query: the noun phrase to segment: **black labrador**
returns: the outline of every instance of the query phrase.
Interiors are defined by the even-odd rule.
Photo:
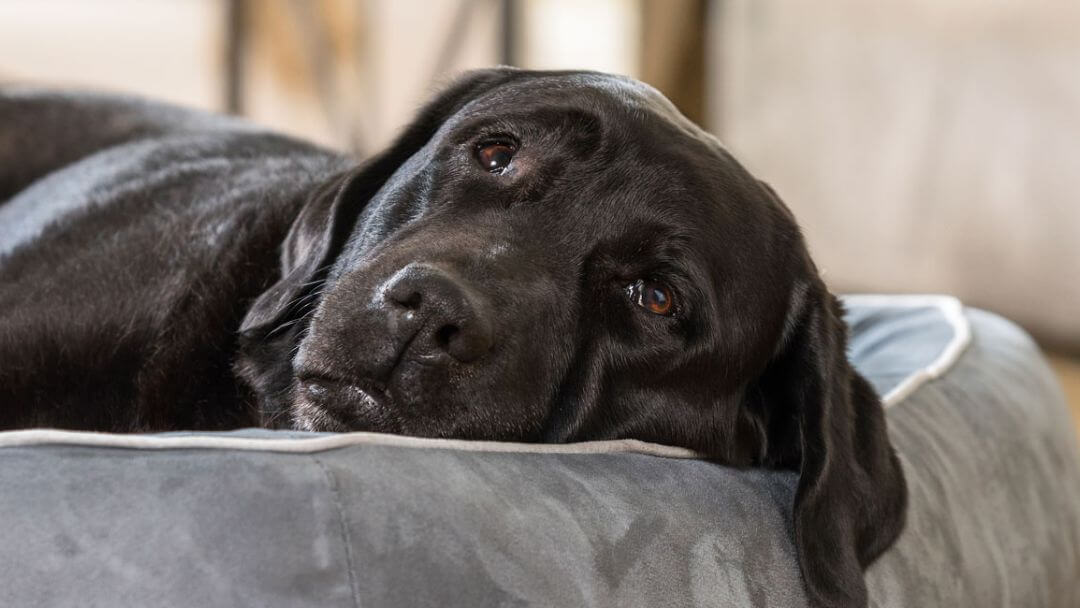
[[[794,531],[807,590],[815,606],[865,606],[863,569],[896,539],[903,525],[906,491],[878,397],[846,360],[841,308],[818,276],[792,214],[770,188],[743,169],[716,140],[685,119],[657,91],[630,79],[594,73],[494,69],[469,73],[438,95],[387,149],[358,167],[340,155],[232,120],[129,99],[10,90],[0,93],[0,428],[53,427],[129,432],[269,426],[326,431],[370,430],[433,437],[550,442],[629,438],[689,447],[727,465],[794,469],[800,474],[794,509]]]

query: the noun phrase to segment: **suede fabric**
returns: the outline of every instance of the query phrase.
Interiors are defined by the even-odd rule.
[[[141,448],[78,444],[78,439],[14,442],[15,433],[0,433],[0,605],[5,606],[711,606],[800,607],[806,604],[792,540],[791,510],[795,473],[727,468],[693,458],[663,457],[624,443],[601,449],[528,452],[420,441],[409,445],[367,437],[337,448],[286,452],[274,446],[326,435],[254,431],[220,434],[222,446]],[[890,434],[904,464],[912,499],[907,526],[899,541],[867,573],[872,606],[1080,607],[1080,457],[1060,388],[1031,339],[1012,323],[983,311],[965,309],[971,339],[930,379],[887,406]],[[852,360],[883,396],[936,361],[956,338],[959,327],[936,307],[899,299],[863,301],[848,300]],[[266,449],[227,447],[235,436],[265,441]]]

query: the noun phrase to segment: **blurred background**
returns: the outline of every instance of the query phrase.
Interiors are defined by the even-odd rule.
[[[817,261],[834,291],[945,293],[1012,318],[1034,334],[1049,354],[1080,414],[1080,4],[1046,0],[826,0],[812,3],[775,0],[96,0],[0,0],[0,79],[137,93],[206,109],[231,113],[362,156],[386,144],[427,96],[463,69],[503,64],[532,68],[585,68],[628,74],[658,87],[689,117],[717,135],[755,174],[771,183],[799,218]]]

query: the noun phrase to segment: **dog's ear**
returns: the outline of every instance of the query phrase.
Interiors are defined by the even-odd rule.
[[[482,93],[523,74],[513,68],[496,68],[469,72],[452,84],[421,110],[415,119],[388,148],[358,168],[324,185],[309,198],[289,230],[281,249],[280,279],[256,299],[243,320],[240,331],[246,341],[270,338],[292,326],[312,308],[315,298],[307,297],[319,288],[319,283],[347,240],[363,208],[400,166],[428,142],[444,121]]]
[[[318,303],[318,293],[329,269],[349,238],[365,206],[399,168],[428,142],[446,120],[478,96],[526,73],[512,68],[496,68],[466,73],[427,104],[389,147],[356,169],[330,180],[310,196],[293,222],[281,246],[279,279],[253,301],[241,323],[236,370],[258,394],[264,420],[278,420],[292,380],[290,354],[305,319]]]
[[[870,384],[853,369],[846,357],[847,330],[841,306],[814,271],[814,278],[795,292],[790,306],[783,341],[756,389],[764,396],[761,412],[766,416],[766,464],[782,468],[794,468],[800,472],[793,510],[795,540],[806,589],[812,606],[853,608],[867,606],[867,593],[862,571],[895,540],[903,527],[907,493],[900,464],[888,440],[883,407]]]

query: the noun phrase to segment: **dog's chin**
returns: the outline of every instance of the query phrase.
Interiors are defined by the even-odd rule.
[[[399,422],[392,414],[393,409],[388,396],[376,387],[370,387],[324,378],[302,378],[297,381],[292,407],[293,427],[300,430],[319,432],[339,432],[362,431],[395,433],[401,431]]]

